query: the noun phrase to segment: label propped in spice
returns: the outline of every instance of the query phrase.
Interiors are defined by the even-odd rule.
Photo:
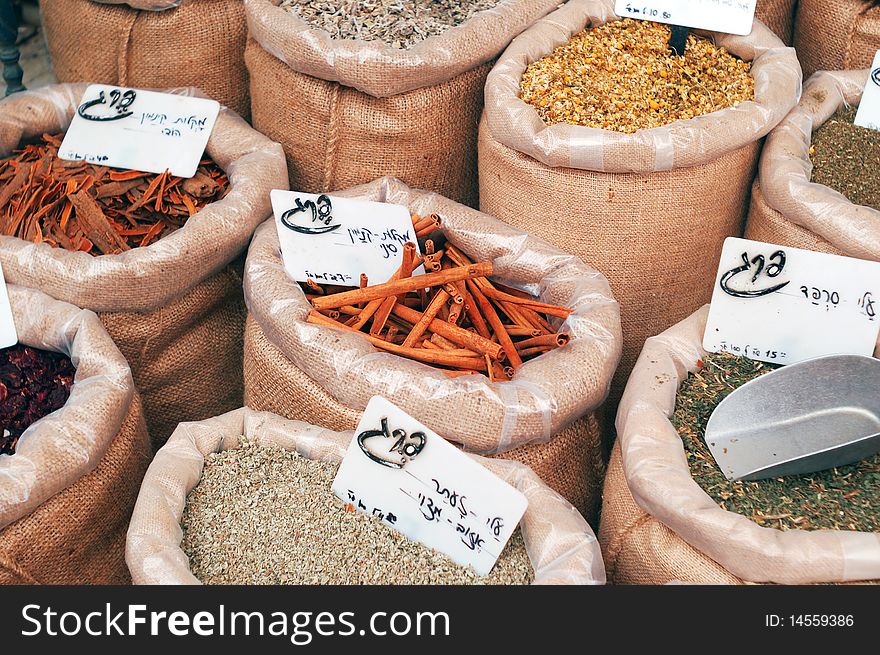
[[[90,163],[159,174],[167,170],[174,176],[186,178],[194,177],[220,110],[219,102],[213,100],[98,84],[88,86],[66,133],[58,154],[60,159],[76,161],[82,160]]]
[[[709,352],[728,352],[757,360],[781,364],[790,364],[821,356],[841,354],[872,355],[880,329],[880,263],[786,247],[732,237],[725,239],[702,346]]]
[[[467,455],[384,398],[376,396],[368,403],[334,481],[333,489],[337,496],[355,509],[375,517],[408,537],[442,553],[461,566],[471,566],[479,576],[489,573],[526,510],[528,502],[524,495]]]
[[[618,16],[651,21],[691,28],[738,35],[749,35],[752,29],[757,0],[616,0],[615,12]]]
[[[871,69],[858,109],[854,123],[859,126],[880,131],[880,50],[875,55]],[[866,171],[866,174],[873,174]]]
[[[17,344],[18,340],[4,275],[0,265],[0,348],[5,348]]]
[[[418,244],[408,208],[400,205],[289,191],[273,190],[270,195],[285,269],[294,280],[304,282],[313,279],[316,283],[346,286],[359,286],[361,273],[366,275],[370,286],[387,282],[399,268],[403,257],[403,245],[407,242]]]

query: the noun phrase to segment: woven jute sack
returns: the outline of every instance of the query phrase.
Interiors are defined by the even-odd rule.
[[[824,185],[811,182],[812,165],[809,154],[812,132],[823,124],[841,107],[859,104],[870,70],[818,72],[806,82],[802,98],[798,105],[768,137],[761,159],[759,176],[754,188],[746,232],[746,238],[822,252],[880,261],[880,211],[853,203],[840,193]]]
[[[793,39],[795,15],[798,0],[758,0],[756,8],[755,18],[759,20],[772,30],[785,43],[790,45]]]
[[[139,397],[135,390],[128,364],[94,313],[54,299],[37,291],[9,284],[9,297],[20,344],[66,354],[77,368],[69,398],[63,407],[31,424],[20,437],[15,454],[0,456],[0,584],[124,584],[130,581],[124,557],[126,531],[142,478],[152,454]]]
[[[43,0],[40,4],[43,24],[56,78],[61,82],[93,82],[143,88],[195,87],[246,118],[250,117],[250,109],[247,72],[243,57],[247,32],[244,8],[241,0],[189,0],[173,3],[162,0],[134,0],[109,4],[92,0]]]
[[[704,116],[629,135],[569,124],[545,125],[534,108],[519,98],[519,83],[527,66],[566,42],[580,30],[615,20],[613,0],[572,0],[518,36],[500,58],[487,79],[485,111],[479,134],[480,209],[582,258],[605,274],[621,307],[624,342],[623,356],[611,397],[618,398],[644,340],[680,320],[710,299],[711,289],[701,281],[713,276],[724,238],[741,234],[761,140],[784,116],[800,97],[801,72],[794,53],[758,21],[747,38],[713,34],[716,43],[752,63],[756,100]]]
[[[288,159],[291,188],[311,192],[331,191],[365,183],[384,175],[394,176],[415,187],[428,189],[475,207],[477,202],[476,129],[483,106],[483,87],[492,61],[513,37],[556,6],[559,0],[503,0],[499,5],[438,36],[431,37],[404,51],[377,41],[333,40],[326,31],[311,28],[305,21],[277,6],[281,0],[245,0],[250,32],[245,57],[249,71],[254,125],[263,133],[282,144]]]
[[[569,333],[572,340],[563,348],[525,363],[509,382],[491,382],[482,374],[451,379],[430,366],[374,349],[362,335],[309,324],[305,320],[311,307],[300,288],[284,271],[275,224],[272,220],[259,228],[249,249],[245,272],[245,293],[249,314],[245,337],[245,402],[248,406],[339,430],[355,428],[369,400],[376,395],[386,397],[439,434],[473,452],[522,461],[592,520],[595,516],[604,470],[601,438],[594,413],[605,398],[620,353],[621,341],[619,310],[602,275],[586,266],[582,261],[475,210],[429,192],[413,190],[391,177],[339,193],[343,196],[402,205],[421,215],[440,213],[447,238],[476,261],[493,260],[496,278],[539,295],[546,302],[572,308],[574,312],[559,329]]]
[[[799,0],[795,25],[794,44],[806,76],[812,76],[816,71],[848,70],[864,68],[871,65],[876,52],[880,47],[880,4],[870,0]]]
[[[128,532],[126,559],[134,584],[201,584],[190,570],[187,556],[180,547],[182,536],[180,524],[187,495],[200,480],[206,455],[236,448],[243,437],[251,443],[294,451],[307,458],[336,464],[341,462],[352,440],[353,433],[334,431],[299,421],[287,420],[268,412],[259,412],[245,407],[205,421],[181,424],[150,465],[142,484]],[[536,574],[534,584],[605,584],[605,572],[596,538],[590,527],[571,504],[549,488],[531,471],[521,464],[472,456],[477,461],[526,496],[529,505],[520,524],[528,555]]]
[[[707,306],[658,336],[648,339],[628,383],[617,416],[618,435],[605,484],[599,537],[610,583],[663,584],[675,580],[694,583],[731,583],[756,582],[794,584],[865,581],[880,578],[880,535],[841,530],[785,531],[760,526],[746,517],[720,508],[692,479],[681,439],[669,419],[673,412],[679,384],[698,367],[698,362],[707,355],[701,345],[709,310]]]
[[[245,313],[240,275],[231,264],[245,249],[254,229],[271,214],[269,190],[287,188],[287,177],[282,149],[252,129],[229,109],[220,112],[206,151],[229,176],[230,188],[226,196],[190,217],[182,228],[151,245],[117,254],[97,257],[0,235],[0,259],[7,281],[38,289],[77,306],[96,311],[129,363],[144,404],[153,444],[161,445],[180,421],[210,417],[242,405],[241,356]],[[87,85],[58,85],[15,95],[0,102],[0,157],[9,154],[23,140],[66,129]]]

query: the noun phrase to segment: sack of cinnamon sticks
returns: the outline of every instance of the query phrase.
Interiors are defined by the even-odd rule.
[[[381,339],[314,315],[321,301],[313,301],[284,270],[274,220],[260,226],[250,247],[245,270],[245,292],[249,313],[245,334],[245,401],[248,406],[337,430],[353,429],[371,397],[383,395],[449,440],[472,452],[518,460],[532,467],[547,484],[577,507],[589,521],[594,519],[605,464],[596,412],[605,398],[622,349],[618,306],[604,277],[577,258],[479,212],[438,195],[411,189],[394,178],[384,178],[334,195],[406,206],[414,215],[440,217],[447,250],[477,263],[465,266],[508,295],[538,296],[521,307],[539,312],[554,307],[566,308],[553,325],[542,346],[529,344],[530,336],[490,321],[488,337],[497,352],[482,348],[479,324],[474,323],[473,339],[462,343],[456,330],[444,330],[425,340],[424,336],[451,322],[448,314],[425,326],[420,348],[384,343]],[[419,324],[420,314],[406,302],[397,304],[389,320],[396,326]],[[522,364],[506,356],[511,370],[495,366],[513,335]],[[463,287],[472,297],[493,293],[485,284]],[[564,346],[554,348],[556,334],[563,334]],[[531,350],[548,350],[530,359]],[[394,341],[412,336],[402,331]],[[469,349],[486,351],[476,357]],[[426,268],[435,263],[426,255]]]
[[[160,446],[179,422],[212,416],[240,405],[242,397],[241,357],[244,309],[240,274],[232,264],[245,248],[256,226],[270,215],[269,190],[287,187],[286,168],[281,147],[259,134],[230,110],[221,110],[197,175],[188,180],[58,160],[53,153],[87,85],[59,85],[14,95],[0,102],[0,165],[0,261],[8,281],[41,290],[59,299],[96,312],[131,366],[136,385],[142,396],[153,445]]]
[[[95,314],[54,299],[37,291],[9,284],[8,291],[19,344],[0,351],[0,410],[4,429],[0,439],[0,563],[0,584],[123,584],[131,581],[124,560],[126,531],[142,479],[152,454],[139,396],[135,389],[129,366]]]

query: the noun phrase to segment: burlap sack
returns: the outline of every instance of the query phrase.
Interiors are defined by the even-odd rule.
[[[309,27],[303,20],[277,6],[281,0],[245,0],[250,32],[245,57],[250,75],[253,121],[258,130],[282,144],[288,159],[291,188],[311,192],[330,191],[364,183],[383,175],[395,176],[413,187],[429,189],[475,207],[477,200],[476,146],[477,126],[483,104],[483,87],[493,59],[517,34],[556,6],[559,0],[504,0],[495,8],[481,13],[460,26],[401,51],[378,41],[332,40],[327,32]]]
[[[451,379],[429,366],[375,350],[362,336],[305,323],[310,306],[300,288],[283,269],[275,223],[270,220],[258,230],[250,247],[245,272],[245,293],[250,317],[245,336],[245,404],[334,429],[354,429],[370,398],[381,394],[448,439],[470,451],[517,459],[531,466],[545,482],[579,508],[589,520],[594,517],[604,467],[598,425],[592,413],[603,403],[620,351],[619,313],[603,276],[571,256],[479,212],[432,193],[414,190],[388,177],[338,195],[404,205],[417,214],[440,213],[449,240],[479,260],[494,260],[495,276],[538,294],[546,301],[575,309],[562,328],[573,337],[566,347],[523,364],[511,382],[491,383],[482,375]]]
[[[840,193],[826,186],[811,182],[812,166],[809,154],[812,132],[828,120],[839,108],[849,105],[858,105],[869,74],[869,69],[857,71],[820,72],[812,76],[805,85],[803,96],[797,107],[770,135],[761,158],[759,178],[755,185],[746,233],[747,238],[823,252],[880,261],[880,211],[853,203]]]
[[[155,458],[145,476],[129,528],[126,549],[126,560],[135,584],[200,584],[190,571],[187,557],[180,547],[182,536],[180,523],[187,495],[200,480],[205,455],[237,447],[242,436],[259,445],[276,446],[295,451],[307,458],[336,463],[342,460],[352,439],[352,433],[336,432],[302,422],[286,420],[271,413],[242,408],[218,417],[200,422],[181,424]],[[605,575],[599,548],[591,528],[571,505],[541,482],[531,471],[519,464],[472,456],[481,464],[526,495],[529,505],[520,524],[529,557],[536,573],[535,584],[604,584]]]
[[[708,305],[657,337],[649,338],[628,383],[617,417],[618,440],[606,480],[599,537],[610,582],[662,584],[674,580],[697,583],[773,582],[783,584],[859,581],[880,578],[880,534],[825,530],[807,531],[799,530],[785,531],[762,527],[743,516],[722,509],[692,480],[681,439],[669,419],[673,411],[678,386],[707,353],[700,347],[708,313]]]
[[[837,70],[865,68],[871,65],[876,52],[880,47],[880,5],[870,0],[799,0],[795,26],[794,43],[806,78],[821,70]]]
[[[98,257],[0,235],[0,261],[8,281],[44,291],[57,298],[97,312],[131,366],[155,445],[161,445],[180,421],[210,417],[242,404],[241,351],[245,315],[240,276],[229,264],[244,250],[256,226],[270,215],[269,190],[288,187],[282,148],[256,132],[230,110],[222,110],[207,146],[207,152],[228,174],[231,188],[225,198],[203,209],[187,221],[183,228],[147,247]],[[59,85],[12,96],[0,102],[0,156],[5,156],[24,139],[65,130],[86,85]]]
[[[569,124],[545,125],[533,107],[519,98],[519,83],[527,65],[549,53],[584,28],[615,20],[613,0],[573,0],[517,37],[499,59],[486,81],[486,107],[479,134],[480,209],[582,258],[605,274],[621,307],[624,341],[623,358],[615,380],[612,401],[618,397],[645,338],[677,322],[710,299],[711,289],[701,282],[713,276],[724,238],[741,234],[761,140],[785,115],[799,97],[801,73],[794,53],[757,21],[750,36],[713,35],[718,43],[740,57],[753,61],[752,73],[756,83],[756,100],[701,117],[630,135]]]
[[[42,19],[56,78],[59,82],[82,82],[105,83],[140,88],[196,87],[247,119],[250,115],[247,72],[243,58],[246,36],[244,8],[241,0],[183,0],[173,3],[157,0],[106,4],[88,0],[41,0]]]
[[[758,0],[756,9],[755,18],[759,20],[772,30],[785,44],[791,45],[793,38],[795,14],[798,0]]]
[[[122,584],[130,580],[124,560],[125,532],[151,452],[140,402],[128,365],[95,314],[53,299],[41,292],[10,285],[8,291],[20,344],[62,353],[70,357],[77,370],[70,395],[64,407],[33,423],[20,438],[14,456],[0,456],[0,584]]]

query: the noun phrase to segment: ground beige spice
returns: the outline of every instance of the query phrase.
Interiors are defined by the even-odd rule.
[[[754,98],[754,81],[750,73],[751,64],[736,57],[704,38],[690,34],[684,57],[671,54],[667,45],[672,30],[666,25],[630,19],[624,19],[580,32],[549,55],[528,65],[520,84],[521,98],[534,106],[546,124],[567,123],[627,133],[657,127],[724,109]]]
[[[182,523],[183,533],[182,548],[188,557],[193,574],[205,584],[530,584],[535,576],[519,529],[515,532],[490,574],[483,578],[434,551],[412,541],[373,517],[346,508],[330,489],[339,465],[304,458],[291,451],[243,442],[240,447],[207,456],[201,480],[187,497]]]

